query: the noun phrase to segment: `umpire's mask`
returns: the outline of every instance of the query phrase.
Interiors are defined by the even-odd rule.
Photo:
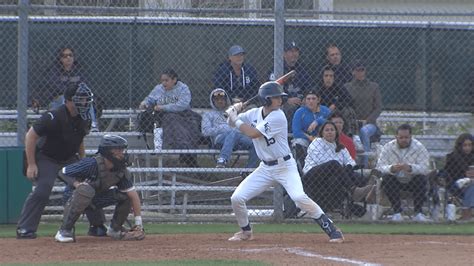
[[[93,93],[85,83],[82,82],[77,85],[77,88],[74,94],[69,96],[67,92],[65,94],[65,98],[73,102],[77,112],[81,117],[84,121],[90,119],[90,113],[89,111],[93,103]]]

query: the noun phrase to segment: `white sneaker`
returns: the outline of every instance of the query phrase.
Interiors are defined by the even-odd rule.
[[[418,222],[429,222],[432,220],[428,218],[424,215],[425,214],[419,213],[417,215],[413,217],[413,221]]]
[[[395,222],[400,222],[404,220],[403,215],[402,217],[401,213],[396,213],[392,216],[391,220]]]
[[[55,241],[63,243],[67,243],[74,242],[74,238],[72,232],[69,232],[65,230],[58,230],[58,231],[55,236]]]
[[[230,241],[246,241],[253,240],[253,232],[251,231],[245,231],[241,230],[233,235],[232,237],[227,240]]]

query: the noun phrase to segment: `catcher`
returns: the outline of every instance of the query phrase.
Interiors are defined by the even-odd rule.
[[[127,170],[128,160],[128,156],[126,150],[128,143],[124,138],[116,135],[104,135],[99,145],[97,157],[85,158],[73,164],[68,165],[61,169],[58,174],[63,181],[74,188],[72,195],[65,204],[62,224],[59,230],[55,236],[55,240],[62,243],[75,242],[75,238],[74,225],[82,213],[86,211],[87,216],[92,226],[99,226],[104,224],[105,218],[102,208],[111,205],[115,205],[114,213],[110,225],[107,229],[106,235],[118,240],[140,240],[144,239],[145,235],[142,224],[140,199],[131,181],[131,173]],[[122,226],[126,220],[132,206],[135,218],[135,226],[130,230],[125,230]]]

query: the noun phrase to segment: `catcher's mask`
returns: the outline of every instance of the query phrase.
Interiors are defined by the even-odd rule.
[[[111,170],[114,171],[125,169],[128,165],[128,155],[126,151],[128,144],[127,140],[117,135],[104,135],[99,145],[98,152],[100,154],[105,158],[109,160],[113,163],[114,167]],[[123,149],[123,158],[117,158],[113,153],[113,149]]]
[[[265,106],[270,106],[272,102],[271,101],[271,97],[281,96],[284,103],[286,100],[288,95],[283,91],[283,87],[278,83],[274,81],[270,81],[261,85],[258,92],[259,97],[262,102]]]
[[[83,120],[86,120],[90,119],[89,111],[93,102],[93,93],[85,83],[81,82],[75,88],[68,88],[65,93],[65,99],[73,102],[76,110]]]

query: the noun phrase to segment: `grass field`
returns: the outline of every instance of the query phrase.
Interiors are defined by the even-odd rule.
[[[418,234],[441,235],[474,235],[474,227],[472,223],[456,224],[428,224],[412,223],[392,224],[344,223],[337,223],[344,233],[363,234]],[[169,234],[192,233],[233,233],[238,229],[236,224],[145,224],[146,234]],[[315,233],[322,232],[320,228],[315,224],[311,223],[305,224],[296,223],[288,224],[270,224],[254,224],[253,227],[255,231],[263,233],[271,233],[275,232],[284,233]],[[38,230],[38,236],[50,236],[55,234],[59,226],[59,224],[41,224]],[[0,225],[0,238],[9,237],[15,237],[15,231],[16,225]],[[86,235],[87,225],[83,223],[78,223],[76,227],[77,235]]]

